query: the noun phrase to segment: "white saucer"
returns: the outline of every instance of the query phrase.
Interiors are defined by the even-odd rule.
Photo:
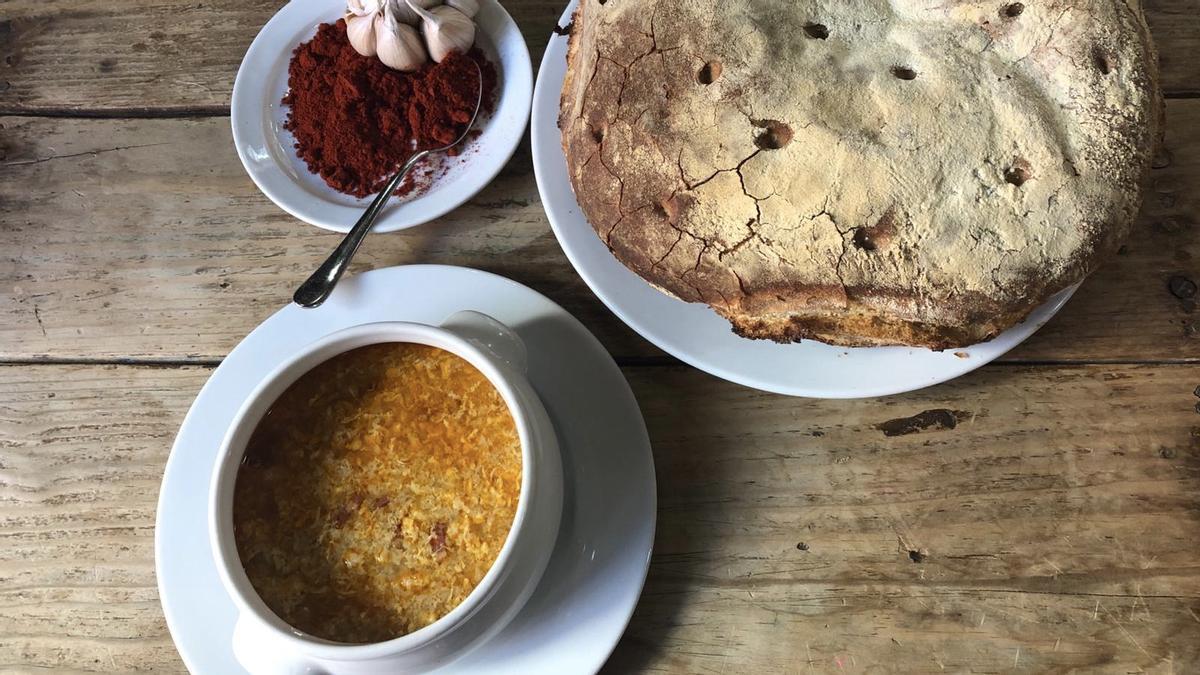
[[[343,280],[325,305],[310,311],[289,304],[249,334],[214,371],[185,418],[167,464],[158,506],[155,553],[159,592],[171,635],[187,667],[194,673],[243,674],[230,649],[236,610],[219,583],[206,531],[207,490],[220,440],[238,407],[258,381],[279,363],[282,354],[332,331],[352,325],[385,320],[406,320],[436,324],[460,309],[482,310],[515,329],[529,348],[529,378],[545,404],[560,437],[565,484],[562,526],[549,565],[532,599],[499,636],[438,673],[584,673],[599,670],[621,636],[637,602],[649,563],[655,525],[656,493],[652,454],[641,413],[624,377],[604,348],[576,319],[540,294],[502,277],[466,268],[420,265],[376,270]]]
[[[918,389],[954,378],[984,365],[1022,342],[1053,316],[1073,294],[1075,286],[1056,294],[1022,323],[988,342],[962,349],[940,352],[919,348],[841,348],[810,341],[787,345],[741,338],[732,333],[729,322],[704,305],[687,303],[659,292],[616,260],[584,218],[570,185],[557,122],[559,99],[566,68],[567,37],[552,35],[546,50],[535,87],[531,126],[533,161],[541,199],[555,233],[570,262],[596,295],[631,328],[669,354],[713,375],[757,389],[790,395],[829,398],[852,398],[888,395]],[[559,22],[566,26],[577,4],[572,0]]]
[[[295,155],[293,135],[282,127],[288,110],[280,102],[287,90],[288,66],[294,48],[314,35],[318,24],[337,21],[346,3],[327,0],[294,0],[284,5],[263,27],[247,51],[236,76],[231,103],[231,123],[235,146],[246,170],[259,189],[278,206],[299,219],[325,229],[346,233],[370,201],[345,195],[330,188]],[[425,223],[453,210],[485,187],[505,165],[522,139],[529,117],[533,79],[529,50],[515,22],[496,0],[481,0],[476,42],[496,67],[499,77],[495,114],[475,126],[483,133],[467,143],[461,156],[446,159],[447,172],[422,193],[406,200],[394,198],[374,226],[376,232],[393,231]]]

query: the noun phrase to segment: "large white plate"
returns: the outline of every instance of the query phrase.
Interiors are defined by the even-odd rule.
[[[231,100],[231,122],[235,147],[249,175],[264,194],[285,211],[306,222],[332,231],[347,232],[371,200],[347,196],[330,188],[295,155],[293,135],[282,127],[288,110],[279,102],[287,91],[288,66],[294,48],[314,35],[318,24],[340,19],[346,3],[336,0],[294,0],[287,4],[263,27],[247,51],[236,77]],[[485,187],[505,165],[520,142],[528,122],[533,80],[531,62],[526,43],[514,21],[496,0],[481,0],[476,43],[496,66],[499,78],[495,113],[475,126],[483,132],[466,145],[461,156],[445,159],[447,170],[429,189],[410,198],[394,198],[372,229],[378,232],[393,231],[425,223],[453,210]]]
[[[543,204],[558,240],[571,263],[597,296],[625,323],[661,349],[695,367],[728,380],[762,390],[791,395],[827,398],[853,398],[888,395],[918,389],[954,378],[988,363],[1023,341],[1059,311],[1074,292],[1074,286],[1055,295],[1024,322],[988,342],[966,348],[942,352],[908,347],[842,348],[811,341],[787,345],[741,338],[731,332],[729,323],[703,304],[690,304],[661,293],[617,261],[588,224],[578,206],[570,184],[557,121],[560,93],[565,73],[567,37],[553,35],[545,52],[534,92],[531,131],[534,168]],[[560,22],[566,25],[577,3],[571,1]]]
[[[601,345],[577,320],[540,294],[502,277],[466,268],[420,265],[376,270],[343,280],[324,306],[309,311],[290,304],[264,322],[240,343],[213,373],[185,418],[168,461],[158,503],[155,554],[159,592],[170,632],[187,667],[193,672],[232,675],[243,673],[230,648],[236,609],[220,584],[206,532],[207,492],[219,444],[241,402],[286,353],[340,328],[377,321],[404,320],[437,324],[460,309],[484,311],[514,328],[529,348],[529,375],[559,433],[564,473],[564,509],[560,532],[548,567],[531,600],[500,635],[438,673],[562,674],[594,672],[603,664],[623,633],[639,596],[650,559],[656,512],[656,491],[652,455],[642,416],[624,376]]]

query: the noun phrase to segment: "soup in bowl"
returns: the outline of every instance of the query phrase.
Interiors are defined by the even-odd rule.
[[[428,669],[448,663],[497,632],[525,603],[549,560],[561,512],[561,462],[548,416],[524,375],[525,349],[513,332],[487,316],[464,311],[438,327],[407,323],[384,323],[353,327],[325,337],[288,359],[263,382],[242,407],[224,441],[212,489],[210,533],[223,582],[241,612],[234,638],[235,655],[250,672],[365,672]]]

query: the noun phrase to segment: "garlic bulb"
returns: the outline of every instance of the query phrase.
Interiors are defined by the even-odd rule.
[[[403,23],[415,26],[421,22],[421,18],[413,9],[409,7],[405,0],[373,0],[385,2],[391,7],[393,12],[399,21]],[[415,0],[416,4],[423,9],[427,9],[439,4],[439,0]]]
[[[478,0],[446,0],[444,4],[460,11],[469,18],[474,18],[479,10],[479,4]]]
[[[390,2],[384,6],[381,24],[376,36],[377,42],[377,55],[384,64],[393,69],[404,71],[413,71],[419,69],[428,59],[418,31],[411,26],[400,22],[393,11]]]
[[[377,54],[377,34],[381,30],[383,17],[377,12],[357,16],[352,10],[344,16],[348,40],[355,51],[364,56],[370,57]]]
[[[431,57],[436,62],[440,62],[452,51],[466,52],[474,44],[475,24],[469,17],[457,9],[444,5],[428,9],[422,8],[412,0],[406,0],[408,4],[423,20],[423,30]]]
[[[347,0],[347,12],[356,16],[363,16],[372,15],[380,11],[382,0]]]

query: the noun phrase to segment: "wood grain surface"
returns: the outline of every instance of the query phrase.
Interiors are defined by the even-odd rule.
[[[638,367],[625,370],[645,413],[655,451],[660,500],[657,548],[642,603],[607,671],[692,672],[1068,672],[1191,672],[1200,661],[1200,416],[1195,409],[1200,366],[1099,366],[993,366],[933,389],[878,401],[805,401],[758,393],[683,367]],[[156,599],[151,555],[157,486],[173,434],[210,369],[202,366],[13,365],[0,368],[0,459],[0,668],[58,667],[86,671],[179,670]],[[912,418],[955,421],[921,428]]]
[[[15,359],[54,357],[220,358],[257,323],[290,301],[292,292],[335,247],[341,236],[303,224],[276,207],[259,192],[241,167],[231,142],[227,118],[144,120],[111,120],[1,117],[0,181],[0,287],[14,289],[0,298],[0,358]],[[643,355],[654,352],[605,310],[570,267],[550,230],[539,200],[526,141],[498,179],[465,206],[426,226],[367,239],[351,271],[415,262],[465,265],[502,273],[546,293],[582,319],[617,353]]]
[[[644,411],[655,451],[660,503],[655,554],[641,603],[606,672],[721,673],[1200,672],[1200,356],[1196,300],[1178,280],[1200,281],[1200,8],[1195,0],[1146,0],[1147,15],[1159,47],[1168,102],[1166,147],[1152,174],[1141,218],[1124,251],[1087,281],[1061,314],[1000,363],[923,392],[861,402],[797,400],[755,392],[681,366],[622,325],[586,288],[564,258],[541,210],[526,142],[495,183],[456,212],[425,227],[368,239],[355,270],[418,262],[466,265],[504,274],[543,292],[583,320],[622,364]],[[245,47],[282,1],[3,0],[0,4],[0,672],[167,672],[183,670],[161,615],[154,575],[154,516],[163,467],[182,418],[212,368],[247,332],[287,301],[293,288],[334,245],[337,237],[296,222],[260,195],[239,164],[229,136],[228,95]],[[564,3],[542,0],[506,0],[538,62]]]
[[[227,114],[232,87],[242,56],[263,25],[286,2],[281,0],[251,1],[223,0],[190,1],[164,0],[5,0],[0,22],[0,113],[102,116],[163,116],[197,114]],[[503,4],[522,30],[536,65],[566,2],[545,0],[510,0]],[[1186,25],[1198,20],[1182,11],[1188,0],[1159,0]],[[1184,67],[1196,67],[1185,60]]]

